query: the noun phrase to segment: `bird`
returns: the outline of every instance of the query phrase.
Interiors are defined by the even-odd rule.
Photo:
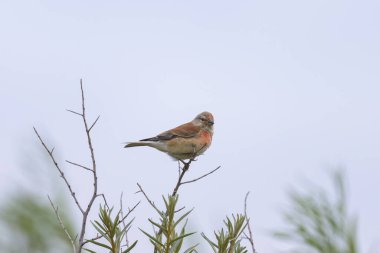
[[[141,146],[149,146],[167,154],[175,160],[183,161],[188,159],[192,160],[196,157],[202,154],[210,147],[213,136],[214,116],[209,112],[206,111],[199,114],[191,121],[161,133],[154,137],[148,138],[133,142],[126,142],[125,148]]]

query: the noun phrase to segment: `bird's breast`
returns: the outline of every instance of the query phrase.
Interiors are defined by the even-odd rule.
[[[212,135],[210,132],[201,130],[198,134],[193,137],[187,138],[175,138],[167,142],[167,146],[169,154],[170,153],[193,153],[191,154],[198,153],[202,153],[210,146],[212,139]]]

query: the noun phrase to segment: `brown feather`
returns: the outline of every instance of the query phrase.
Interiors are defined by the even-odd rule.
[[[164,132],[157,136],[163,135],[167,135],[170,134],[174,135],[178,137],[188,138],[193,137],[197,135],[201,129],[201,127],[200,126],[196,126],[191,122],[189,122],[184,124],[170,130]]]

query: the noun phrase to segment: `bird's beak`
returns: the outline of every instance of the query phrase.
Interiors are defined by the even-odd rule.
[[[215,124],[214,123],[213,121],[208,121],[208,122],[211,126]]]

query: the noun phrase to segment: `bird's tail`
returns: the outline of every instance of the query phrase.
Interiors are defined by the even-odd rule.
[[[126,148],[132,147],[145,146],[150,146],[151,148],[152,144],[151,142],[145,142],[139,141],[137,142],[127,142],[125,146],[123,147]]]

